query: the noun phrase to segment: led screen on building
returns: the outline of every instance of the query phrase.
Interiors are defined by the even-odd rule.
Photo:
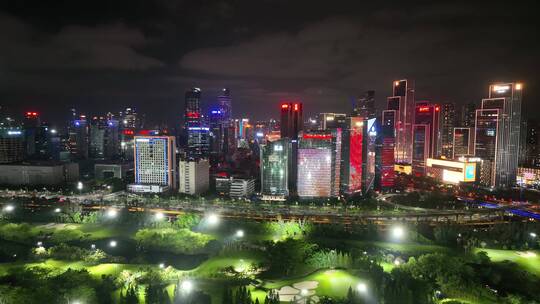
[[[332,193],[332,154],[330,149],[318,149],[298,149],[298,172],[297,189],[299,197],[330,197]]]

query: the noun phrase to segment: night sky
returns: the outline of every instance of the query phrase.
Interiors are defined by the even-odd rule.
[[[426,99],[436,102],[477,103],[487,95],[488,83],[495,81],[522,81],[524,85],[524,106],[529,117],[534,117],[540,107],[540,47],[538,14],[530,1],[468,1],[422,2],[265,0],[209,1],[136,0],[46,1],[0,0],[0,104],[11,112],[40,111],[47,120],[58,121],[67,117],[72,106],[90,115],[109,111],[116,112],[127,106],[134,106],[147,114],[148,121],[174,123],[181,118],[185,90],[193,86],[202,87],[204,105],[210,104],[221,87],[230,87],[233,98],[233,117],[277,118],[278,102],[284,100],[302,100],[307,115],[325,111],[350,112],[352,99],[369,89],[375,89],[378,109],[383,108],[394,79],[415,79],[417,100]]]

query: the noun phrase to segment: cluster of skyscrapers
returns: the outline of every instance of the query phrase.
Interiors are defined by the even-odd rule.
[[[412,80],[397,80],[392,83],[392,94],[386,100],[386,105],[378,116],[375,107],[375,91],[368,91],[360,97],[350,113],[321,113],[314,118],[304,119],[304,103],[296,101],[280,103],[275,110],[280,116],[280,120],[252,121],[247,118],[233,118],[231,91],[224,87],[206,112],[201,107],[202,90],[194,87],[185,93],[182,131],[172,135],[167,128],[144,129],[144,119],[131,107],[117,114],[89,117],[79,114],[74,109],[66,131],[57,130],[40,121],[38,112],[27,112],[21,125],[5,117],[0,124],[0,163],[16,163],[28,159],[78,162],[88,159],[107,161],[131,162],[134,167],[133,181],[128,190],[140,192],[159,192],[175,190],[189,194],[205,193],[213,183],[220,192],[248,196],[258,188],[264,200],[284,200],[290,197],[312,199],[359,195],[375,190],[392,190],[395,185],[396,174],[403,173],[433,177],[448,183],[475,182],[488,188],[515,186],[519,163],[539,163],[536,128],[525,127],[521,117],[522,83],[500,83],[490,85],[487,94],[478,107],[471,102],[458,109],[454,103],[440,103],[415,99],[415,86]]]

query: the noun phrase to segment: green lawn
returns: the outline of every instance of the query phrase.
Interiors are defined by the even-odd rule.
[[[223,256],[219,256],[208,259],[196,268],[192,270],[192,273],[198,276],[205,277],[210,277],[221,269],[232,266],[237,272],[241,272],[247,269],[250,265],[255,265],[261,262],[263,260],[258,256],[250,252],[241,252]]]
[[[59,260],[49,259],[42,262],[30,263],[4,263],[0,264],[0,276],[5,274],[12,268],[22,266],[26,268],[35,267],[42,267],[50,269],[54,273],[60,273],[65,271],[70,268],[76,270],[86,268],[90,274],[100,279],[101,275],[117,274],[124,270],[135,271],[141,269],[158,269],[158,265],[126,264],[106,263],[92,266],[83,262],[61,261]]]
[[[506,250],[490,249],[486,249],[476,248],[475,253],[482,251],[486,252],[487,254],[493,262],[501,262],[506,260],[509,261],[514,262],[521,266],[525,270],[534,274],[540,277],[540,252],[536,251],[524,251]]]

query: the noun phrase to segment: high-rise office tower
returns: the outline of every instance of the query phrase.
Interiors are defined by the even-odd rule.
[[[477,110],[475,132],[475,155],[483,159],[482,171],[486,173],[490,169],[489,175],[483,179],[484,185],[492,187],[509,187],[514,185],[516,181],[516,174],[518,165],[521,117],[522,84],[518,83],[505,83],[503,84],[492,84],[489,88],[489,97],[482,100],[481,110]]]
[[[473,128],[475,127],[476,113],[477,107],[475,103],[469,103],[467,104],[462,106],[461,109],[461,121],[460,125],[463,127]]]
[[[440,116],[441,122],[441,155],[448,159],[451,159],[453,154],[453,141],[454,129],[456,126],[456,112],[454,103],[443,103],[441,106],[441,112]]]
[[[281,103],[280,122],[281,138],[289,138],[294,140],[298,139],[298,132],[303,131],[303,104],[299,102],[293,103]]]
[[[539,126],[536,120],[528,120],[526,124],[526,130],[521,130],[524,134],[524,142],[522,143],[523,163],[522,165],[526,167],[540,167],[540,156]]]
[[[222,88],[220,96],[217,96],[217,104],[211,109],[209,114],[210,142],[210,155],[211,163],[215,164],[223,159],[228,150],[227,131],[231,123],[232,107],[232,100],[230,94],[230,90],[226,88]]]
[[[380,135],[382,144],[381,151],[381,170],[380,185],[382,190],[389,190],[393,188],[395,184],[395,172],[394,168],[395,162],[395,142],[396,126],[395,128],[397,112],[396,110],[386,110],[382,112],[381,133]]]
[[[143,127],[142,119],[139,116],[135,108],[129,107],[124,110],[124,111],[119,113],[121,124],[122,129],[126,129],[135,130]]]
[[[349,195],[358,194],[364,194],[374,188],[375,168],[375,143],[377,134],[375,127],[375,118],[369,119],[365,119],[361,117],[348,117],[346,126],[343,130],[342,135],[341,179],[341,193]]]
[[[90,123],[89,132],[89,157],[96,159],[112,159],[118,156],[120,152],[119,133],[119,122],[111,117],[109,118],[100,116],[102,117],[93,117]]]
[[[194,88],[185,93],[185,114],[184,112],[185,129],[187,133],[187,157],[190,159],[195,159],[204,158],[208,156],[210,142],[209,133],[209,127],[205,126],[202,118],[200,105],[201,91],[199,88]]]
[[[285,200],[288,195],[289,197],[289,166],[291,154],[290,143],[290,139],[285,138],[261,145],[260,153],[261,167],[261,192],[263,196],[263,200]]]
[[[440,156],[441,147],[440,124],[440,107],[438,104],[434,104],[427,102],[420,102],[416,105],[415,116],[415,123],[413,126],[413,148],[412,169],[414,174],[421,176],[425,175],[426,162],[427,158],[436,158]]]
[[[222,115],[221,116],[223,121],[229,121],[232,117],[232,99],[230,95],[230,90],[227,88],[223,88],[220,95],[217,98],[219,111],[220,111]]]
[[[465,157],[472,156],[474,152],[473,128],[458,127],[460,128],[454,128],[453,137],[453,146],[452,159],[456,159],[460,157]]]
[[[319,122],[319,126],[318,128],[319,130],[323,130],[339,128],[343,128],[346,126],[347,122],[347,115],[342,113],[319,113],[317,121]]]
[[[323,131],[312,131],[302,132],[299,137],[298,154],[297,187],[297,193],[300,198],[311,198],[334,197],[339,196],[340,184],[341,150],[341,129]]]
[[[89,157],[95,159],[105,159],[105,130],[107,126],[106,120],[102,117],[93,117],[90,123],[89,132]]]
[[[163,190],[173,189],[177,189],[176,174],[177,163],[176,160],[176,148],[175,137],[171,136],[135,136],[134,140],[135,144],[135,157],[134,161],[135,175],[135,185],[140,185],[140,187],[136,186],[131,188],[135,191],[139,189],[144,192],[155,192]],[[143,186],[158,186],[157,190],[149,189]]]
[[[210,166],[208,160],[204,159],[200,159],[198,160],[180,160],[178,169],[179,173],[179,192],[182,193],[192,195],[199,195],[204,193],[208,191],[209,187],[209,170]]]
[[[23,129],[20,126],[16,127],[3,124],[0,127],[0,164],[12,163],[24,160],[25,156],[25,137]]]
[[[85,115],[75,116],[75,119],[70,122],[68,143],[71,156],[77,159],[87,159],[89,154],[89,128],[87,119]]]
[[[49,159],[48,150],[48,128],[47,124],[41,122],[39,113],[35,112],[26,112],[23,124],[24,124],[24,129],[26,145],[26,156],[32,159]]]
[[[358,97],[357,103],[354,108],[353,111],[354,116],[361,117],[367,119],[375,118],[376,114],[375,103],[375,91],[369,90],[364,93],[359,99]]]
[[[415,99],[414,83],[409,80],[398,80],[393,82],[393,96],[387,98],[387,110],[396,110],[395,121],[395,161],[398,163],[405,163],[410,164],[412,161],[412,126],[414,123]]]

